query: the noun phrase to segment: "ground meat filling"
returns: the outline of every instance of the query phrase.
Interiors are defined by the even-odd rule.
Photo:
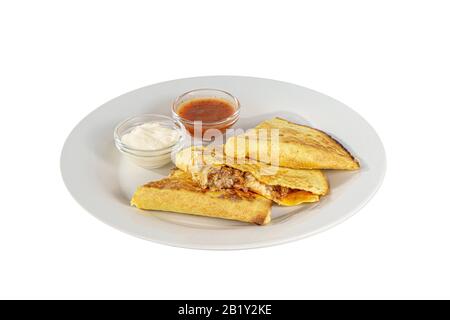
[[[267,186],[270,187],[272,190],[272,194],[273,194],[275,198],[280,199],[286,196],[291,192],[294,190],[292,189],[287,187],[279,186]]]
[[[227,189],[232,188],[241,190],[245,192],[250,191],[256,192],[266,196],[270,195],[274,199],[280,199],[284,197],[294,190],[290,188],[281,186],[275,186],[265,185],[256,180],[254,176],[247,172],[243,172],[239,170],[229,167],[223,166],[219,168],[212,168],[208,171],[207,178],[206,187],[212,189]]]
[[[239,189],[244,191],[248,191],[248,188],[245,187],[245,173],[230,167],[223,167],[211,169],[208,173],[207,180],[207,187],[213,189],[225,189],[232,188]]]

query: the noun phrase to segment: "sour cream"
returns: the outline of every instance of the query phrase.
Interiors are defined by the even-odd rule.
[[[178,140],[180,136],[178,131],[172,128],[167,127],[162,125],[156,121],[152,121],[139,125],[135,127],[129,132],[123,135],[121,139],[121,142],[129,147],[136,149],[143,150],[156,150],[168,148],[174,145]]]

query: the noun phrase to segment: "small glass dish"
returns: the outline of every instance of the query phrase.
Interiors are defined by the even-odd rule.
[[[127,158],[136,164],[144,168],[149,169],[161,167],[172,161],[172,156],[178,152],[182,148],[185,136],[187,135],[185,128],[179,121],[166,116],[155,114],[144,114],[126,119],[117,125],[114,130],[114,139],[117,149]],[[149,150],[151,149],[136,149],[126,144],[122,141],[122,137],[126,134],[131,132],[136,127],[149,122],[157,122],[162,126],[176,130],[178,132],[179,136],[176,142],[164,148]]]
[[[204,89],[197,89],[186,92],[177,97],[173,103],[172,108],[172,118],[181,122],[192,136],[196,133],[194,129],[195,122],[201,120],[201,126],[200,130],[203,140],[209,140],[207,130],[212,129],[218,130],[222,133],[224,133],[226,129],[232,126],[239,118],[241,107],[239,100],[230,93],[222,90],[206,88]],[[192,103],[200,100],[218,100],[223,102],[230,107],[231,111],[219,119],[212,121],[201,119],[207,113],[207,109],[197,114],[198,119],[193,119],[192,117],[189,119],[183,116],[183,108]]]

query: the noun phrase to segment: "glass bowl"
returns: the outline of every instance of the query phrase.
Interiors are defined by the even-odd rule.
[[[155,114],[143,114],[145,115],[134,116],[123,121],[116,126],[114,132],[114,139],[117,149],[127,158],[136,164],[144,168],[149,169],[161,167],[172,161],[172,156],[178,152],[182,147],[184,138],[187,134],[185,128],[179,121],[166,116]],[[126,144],[122,141],[122,137],[138,126],[149,122],[158,122],[161,126],[173,129],[178,132],[178,139],[172,144],[164,148],[156,149],[138,149]]]
[[[193,120],[184,118],[179,114],[182,107],[193,100],[200,99],[217,99],[226,101],[234,109],[234,113],[217,121],[202,121],[202,125],[201,130],[202,138],[207,140],[205,133],[208,129],[216,129],[223,133],[228,128],[232,126],[239,118],[241,107],[239,100],[230,93],[222,90],[205,88],[206,89],[197,89],[186,92],[177,97],[173,103],[172,108],[172,117],[176,120],[180,121],[191,135],[194,135],[194,122],[198,120]]]

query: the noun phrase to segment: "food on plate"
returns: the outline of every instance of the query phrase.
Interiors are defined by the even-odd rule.
[[[271,221],[271,201],[254,193],[235,189],[217,190],[210,190],[204,189],[194,182],[189,174],[175,168],[168,177],[161,180],[150,182],[138,188],[131,200],[131,205],[135,206],[140,209],[168,211],[235,220],[263,225]]]
[[[201,126],[198,127],[198,133],[206,140],[212,140],[204,135],[207,130],[216,129],[219,133],[223,132],[237,121],[240,113],[240,103],[234,96],[227,92],[221,90],[211,89],[197,89],[185,93],[178,97],[173,104],[172,109],[172,116],[181,122],[192,135],[198,134],[195,132],[195,123],[201,121]],[[215,134],[211,130],[209,134]]]
[[[277,117],[270,120],[263,121],[253,129],[248,130],[246,133],[230,138],[225,145],[225,151],[228,156],[239,158],[248,157],[256,159],[263,162],[268,162],[272,157],[272,147],[276,145],[278,156],[276,160],[279,166],[300,169],[331,169],[354,170],[359,169],[359,163],[343,146],[329,135],[322,131],[306,126],[297,124]]]
[[[157,121],[151,121],[136,126],[126,133],[121,137],[121,142],[132,148],[142,150],[157,150],[167,148],[175,144],[179,139],[180,135],[178,131],[161,123]]]
[[[176,166],[180,169],[191,174],[193,180],[204,189],[219,190],[234,189],[241,190],[245,192],[250,191],[265,197],[281,205],[292,206],[307,202],[314,202],[319,201],[320,196],[325,195],[328,191],[328,183],[324,174],[319,170],[306,170],[276,167],[261,162],[251,161],[247,161],[244,163],[240,163],[231,158],[223,157],[221,150],[196,146],[182,149],[176,156]]]
[[[359,163],[341,144],[324,132],[307,126],[296,124],[280,118],[274,118],[262,122],[254,128],[234,137],[229,138],[225,145],[191,146],[180,151],[181,145],[176,150],[169,148],[179,142],[180,132],[176,127],[168,126],[156,121],[136,121],[127,129],[123,129],[116,143],[126,155],[131,150],[169,150],[163,154],[168,158],[171,153],[176,154],[175,159],[176,168],[166,178],[148,183],[138,188],[131,199],[131,205],[140,209],[167,211],[235,220],[263,225],[270,222],[272,202],[284,206],[294,206],[299,204],[316,202],[329,192],[328,180],[320,169],[334,169],[355,170],[359,168]],[[216,129],[219,133],[233,124],[237,120],[240,110],[240,105],[236,98],[224,91],[211,89],[200,89],[188,92],[177,98],[172,109],[175,124],[186,127],[191,133],[197,133],[196,121],[201,121],[201,138],[207,140],[208,129]]]

